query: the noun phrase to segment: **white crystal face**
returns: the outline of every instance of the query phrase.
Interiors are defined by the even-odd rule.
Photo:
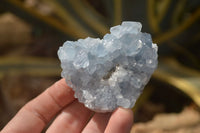
[[[80,39],[74,42],[70,41],[66,41],[63,46],[60,47],[58,51],[58,55],[61,62],[62,72],[62,77],[64,77],[69,86],[72,87],[75,92],[75,96],[80,102],[84,103],[86,107],[98,112],[110,112],[117,108],[117,107],[132,108],[144,87],[148,82],[152,74],[157,66],[157,45],[153,43],[150,34],[144,33],[141,32],[142,25],[138,22],[133,22],[125,21],[121,25],[115,26],[110,29],[111,33],[104,36],[102,40],[89,37],[85,39]]]

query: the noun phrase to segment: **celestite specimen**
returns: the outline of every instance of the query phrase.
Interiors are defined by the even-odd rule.
[[[61,66],[63,70],[62,75],[66,80],[67,84],[72,87],[75,92],[75,96],[80,102],[84,103],[86,107],[98,112],[110,112],[117,108],[117,107],[132,108],[143,89],[145,85],[146,85],[157,66],[157,45],[153,43],[150,34],[140,32],[142,27],[141,23],[137,22],[126,21],[119,25],[115,26],[110,29],[111,34],[106,34],[102,39],[89,37],[85,39],[80,39],[77,41],[66,41],[63,46],[59,48],[58,53],[59,58],[61,62]]]

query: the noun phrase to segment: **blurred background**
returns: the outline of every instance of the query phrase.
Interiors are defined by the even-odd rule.
[[[61,70],[59,61],[57,57],[57,49],[67,40],[77,40],[78,38],[93,37],[101,37],[108,32],[111,26],[117,25],[126,20],[142,22],[143,27],[141,31],[151,33],[154,43],[157,43],[159,48],[159,62],[158,67],[150,81],[133,109],[135,122],[132,133],[200,133],[200,43],[200,0],[1,0],[0,3],[0,130],[5,125],[26,102],[32,99],[57,80],[60,79]]]

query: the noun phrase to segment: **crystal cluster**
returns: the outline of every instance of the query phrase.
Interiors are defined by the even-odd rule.
[[[58,53],[59,58],[61,62],[61,66],[63,70],[62,75],[66,80],[67,84],[72,87],[75,92],[75,96],[80,102],[84,103],[86,107],[98,112],[108,112],[112,111],[118,107],[132,108],[143,89],[149,80],[152,74],[157,66],[157,45],[153,43],[150,34],[142,33],[141,30],[142,25],[138,22],[125,21],[121,25],[115,26],[110,29],[111,34],[106,34],[102,39],[89,37],[85,39],[80,39],[77,41],[66,41],[63,46],[59,48]]]

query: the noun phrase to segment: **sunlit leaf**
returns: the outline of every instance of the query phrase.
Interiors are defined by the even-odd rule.
[[[158,68],[155,72],[153,76],[159,80],[163,81],[172,85],[189,96],[200,108],[200,71],[197,71],[190,68],[185,67],[177,62],[176,60],[169,58],[171,59],[164,60],[159,63],[159,67]]]
[[[61,70],[61,69],[59,66],[60,63],[59,62],[57,59],[49,58],[23,57],[0,57],[0,79],[2,79],[6,74],[13,75],[24,74],[34,76],[60,76]]]

